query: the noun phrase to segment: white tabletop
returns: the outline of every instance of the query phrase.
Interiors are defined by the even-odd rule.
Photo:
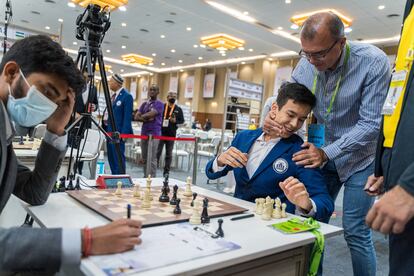
[[[310,244],[315,240],[312,233],[303,233],[291,235],[283,234],[272,229],[268,225],[284,220],[279,220],[263,221],[257,214],[255,217],[236,221],[230,221],[231,216],[223,217],[223,228],[225,235],[225,239],[240,245],[241,249],[189,261],[143,272],[145,275],[198,274],[226,267],[284,251]],[[27,210],[42,227],[49,227],[80,228],[86,226],[92,227],[105,224],[109,221],[63,193],[51,195],[47,203],[41,206],[26,206]],[[198,187],[193,185],[193,191],[244,207],[253,212],[255,204]],[[105,275],[90,260],[86,259],[81,262],[81,270],[89,275]],[[342,233],[343,229],[330,225],[321,223],[320,231],[328,238]],[[217,227],[217,219],[211,219],[211,224],[204,227],[214,231]],[[182,187],[186,183],[170,178],[170,185],[178,184]],[[153,179],[153,186],[162,186],[162,179]],[[143,242],[145,242],[145,231],[151,231],[151,228],[143,228]],[[146,179],[135,179],[144,187]]]
[[[14,149],[14,151],[17,157],[20,158],[36,158],[38,154],[38,150],[26,149]],[[83,158],[92,158],[94,155],[91,154],[86,152],[83,152],[82,155]],[[65,154],[65,158],[69,158],[70,156],[70,149],[69,147],[67,151]],[[76,151],[74,151],[73,156],[76,157]]]

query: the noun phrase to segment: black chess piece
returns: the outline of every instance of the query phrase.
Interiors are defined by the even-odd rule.
[[[162,190],[162,193],[159,198],[159,202],[169,202],[170,200],[170,198],[168,194],[167,189],[168,186],[165,186],[165,181],[164,183],[164,187],[163,185],[161,192]]]
[[[19,145],[24,145],[24,140],[23,136],[20,136],[19,139]]]
[[[168,178],[168,174],[166,174],[163,182],[163,187],[167,188],[166,189],[166,193],[169,194],[170,192],[169,182]]]
[[[53,186],[51,193],[57,193],[59,191],[58,188],[58,183],[59,183],[57,180],[56,182]]]
[[[173,190],[173,195],[170,201],[170,205],[176,205],[177,201],[177,197],[178,187],[177,185],[174,185]]]
[[[176,205],[174,210],[173,213],[176,214],[181,214],[180,201],[182,201],[178,198],[176,201]]]
[[[76,180],[76,184],[74,189],[77,190],[81,190],[80,184],[80,180],[79,175]]]
[[[209,202],[208,198],[204,198],[203,201],[203,208],[201,216],[201,223],[204,224],[209,223],[210,221],[210,216],[209,218],[207,207],[208,209],[208,200]]]
[[[68,190],[74,190],[73,181],[73,175],[70,175],[69,180],[69,182],[66,188]]]
[[[193,197],[192,201],[190,205],[192,207],[194,207],[194,202],[197,196],[197,193],[195,192],[194,191],[192,195]]]
[[[59,179],[60,181],[59,186],[59,190],[57,191],[61,192],[65,192],[66,188],[65,186],[66,182],[66,178],[67,177],[63,176]]]
[[[224,219],[219,219],[218,222],[219,227],[218,228],[216,232],[215,233],[218,237],[222,237],[222,238],[224,237],[224,233],[222,228],[223,220]]]

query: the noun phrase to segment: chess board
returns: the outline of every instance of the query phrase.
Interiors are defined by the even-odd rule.
[[[23,144],[19,144],[18,142],[13,142],[13,148],[16,149],[24,149],[31,150],[33,147],[34,143],[32,142],[27,142]]]
[[[191,205],[192,197],[187,197],[183,195],[184,189],[179,187],[177,198],[181,199],[180,207],[182,212],[178,215],[172,213],[176,205],[170,205],[169,202],[159,202],[159,197],[161,193],[161,187],[151,189],[153,197],[150,208],[145,209],[140,207],[142,204],[143,192],[140,199],[133,197],[133,189],[123,188],[121,196],[114,195],[116,189],[94,190],[66,191],[70,196],[86,206],[110,220],[114,220],[122,218],[126,218],[127,211],[126,207],[128,203],[132,205],[131,212],[131,218],[142,221],[143,227],[147,227],[166,224],[188,221],[191,216],[193,211]],[[248,210],[246,209],[208,196],[209,202],[208,213],[210,217],[217,217],[242,213]],[[200,200],[204,199],[206,196],[198,194],[197,199]],[[172,190],[168,196],[172,197]]]

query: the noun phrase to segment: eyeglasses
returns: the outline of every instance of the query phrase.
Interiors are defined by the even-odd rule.
[[[320,51],[316,53],[307,53],[302,50],[300,50],[299,54],[300,56],[309,60],[312,58],[316,60],[323,60],[326,56],[333,48],[337,43],[340,40],[336,40],[333,44],[332,46],[327,49]]]

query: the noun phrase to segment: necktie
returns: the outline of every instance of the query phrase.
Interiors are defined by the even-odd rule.
[[[114,103],[116,97],[116,93],[114,93],[113,95],[112,93],[111,102]]]

